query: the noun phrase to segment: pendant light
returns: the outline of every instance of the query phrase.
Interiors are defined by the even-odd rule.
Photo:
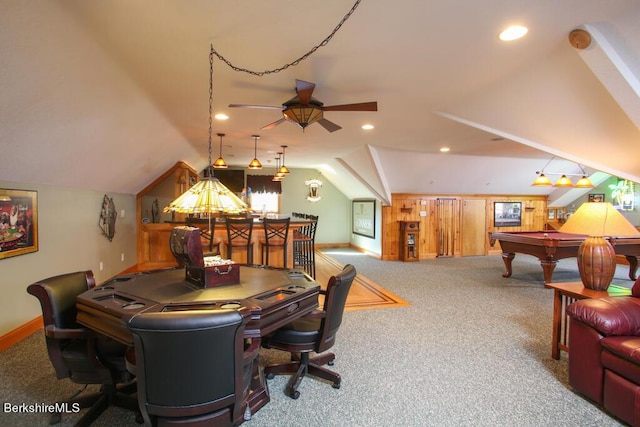
[[[219,152],[219,156],[213,164],[213,167],[222,169],[223,168],[228,168],[228,166],[222,156],[222,138],[226,135],[223,133],[217,133],[217,134],[220,138]]]
[[[164,208],[164,212],[172,212],[184,214],[202,214],[206,213],[209,220],[209,230],[212,230],[211,224],[212,218],[212,214],[225,215],[236,215],[244,213],[250,210],[247,204],[245,203],[216,178],[214,176],[214,169],[211,162],[212,156],[212,121],[213,99],[213,45],[211,45],[211,50],[209,56],[210,68],[209,91],[209,122],[208,145],[208,175],[194,185]],[[223,134],[217,134],[222,137]]]
[[[281,147],[283,148],[282,157],[282,164],[278,172],[285,175],[290,173],[288,169],[285,165],[285,151],[287,147],[286,145],[282,145]]]
[[[277,160],[276,161],[276,172],[273,177],[271,181],[276,182],[282,181],[283,177],[284,179],[285,174],[281,174],[279,171],[280,166],[280,162],[282,153],[278,151],[278,157],[273,159]]]
[[[260,138],[259,135],[251,135],[254,139],[254,158],[250,163],[248,167],[248,168],[253,170],[262,169],[262,165],[258,159],[257,158],[257,140]]]

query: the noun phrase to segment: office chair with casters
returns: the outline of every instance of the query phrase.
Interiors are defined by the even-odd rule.
[[[264,237],[261,241],[261,263],[264,265],[271,265],[269,259],[270,253],[272,248],[282,248],[283,252],[283,267],[287,267],[287,256],[288,234],[290,222],[290,218],[278,219],[263,218],[264,233]]]
[[[227,250],[227,259],[233,259],[232,253],[234,248],[241,248],[246,250],[246,264],[253,264],[253,250],[254,242],[252,241],[253,223],[253,219],[249,218],[245,219],[226,218],[227,241],[225,243]]]
[[[41,280],[28,286],[27,291],[38,299],[42,307],[45,337],[48,354],[58,379],[68,378],[77,384],[101,384],[100,393],[75,397],[79,392],[63,403],[78,404],[82,408],[90,408],[75,425],[90,425],[110,405],[118,406],[138,412],[137,400],[129,395],[136,391],[134,380],[127,370],[124,358],[127,347],[118,342],[97,334],[76,323],[76,296],[96,286],[92,271],[78,271]],[[53,413],[49,424],[58,424],[61,420],[61,413]]]
[[[321,291],[325,298],[322,310],[317,310],[278,329],[274,332],[262,338],[262,347],[284,351],[292,353],[292,361],[287,363],[269,365],[265,367],[264,372],[268,379],[272,379],[277,374],[293,374],[286,387],[285,394],[294,399],[299,398],[298,386],[306,374],[331,381],[334,388],[340,388],[341,378],[339,374],[323,367],[324,364],[332,365],[335,358],[334,353],[322,353],[333,346],[337,332],[341,324],[347,296],[352,283],[356,275],[355,267],[349,264],[345,266],[339,274],[331,277],[328,283],[326,291]],[[314,358],[309,357],[311,352],[318,353]],[[293,360],[298,352],[300,360]]]
[[[250,317],[250,310],[242,308],[238,310],[226,309],[200,309],[143,313],[130,318],[128,326],[133,335],[135,351],[135,366],[128,366],[136,374],[138,382],[138,400],[146,426],[169,425],[192,426],[235,426],[250,418],[252,412],[246,407],[252,376],[253,364],[260,350],[259,340],[252,340],[250,344],[244,341],[244,328]]]

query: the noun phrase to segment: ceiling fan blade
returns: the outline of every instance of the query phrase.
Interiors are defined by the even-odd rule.
[[[271,106],[257,105],[237,104],[229,104],[229,107],[234,108],[250,108],[271,109],[275,109],[282,110],[282,106]]]
[[[322,107],[323,111],[377,111],[377,102],[364,102],[366,103],[345,104],[341,105],[327,106]]]
[[[274,128],[287,120],[283,118],[282,118],[278,120],[265,126],[260,129],[262,130],[269,130]]]
[[[328,131],[330,132],[334,132],[343,128],[340,126],[324,118],[321,119],[317,120],[317,124],[318,123]]]
[[[296,80],[296,91],[298,95],[299,100],[301,105],[308,105],[311,99],[314,89],[316,85],[313,83],[300,80]]]

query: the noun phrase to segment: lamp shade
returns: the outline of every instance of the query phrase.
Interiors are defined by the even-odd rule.
[[[532,186],[538,186],[536,187],[547,186],[552,186],[552,184],[549,178],[542,173],[541,173],[532,184]]]
[[[166,212],[173,212],[189,214],[206,213],[240,214],[249,210],[248,205],[226,187],[215,177],[207,177],[197,183],[169,204],[164,210]]]
[[[610,203],[592,202],[586,202],[581,205],[576,212],[572,214],[559,230],[561,232],[577,234],[584,234],[592,236],[628,237],[640,236],[640,232]]]
[[[582,204],[578,210],[569,218],[559,231],[564,233],[585,234],[589,236],[579,246],[577,254],[577,262],[581,280],[586,288],[598,290],[606,290],[613,279],[616,266],[615,250],[606,237],[627,237],[640,236],[640,232],[621,214],[609,203],[588,202]]]

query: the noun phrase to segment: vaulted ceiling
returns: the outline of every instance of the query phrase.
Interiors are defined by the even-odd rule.
[[[562,0],[407,1],[363,0],[330,41],[303,61],[280,72],[259,76],[233,70],[227,63],[214,58],[214,111],[228,114],[229,120],[213,122],[213,158],[218,157],[218,133],[223,133],[223,156],[231,165],[246,166],[253,157],[253,134],[260,134],[257,153],[265,168],[274,167],[278,151],[286,144],[286,166],[317,169],[351,198],[375,196],[387,203],[391,193],[474,194],[547,194],[561,201],[567,190],[530,187],[536,172],[548,164],[548,172],[579,173],[581,164],[598,182],[613,174],[640,183],[640,1]],[[287,0],[235,1],[189,0],[40,0],[20,1],[0,0],[0,179],[135,194],[180,159],[201,170],[208,162],[209,45],[236,66],[255,71],[271,70],[298,59],[328,36],[354,5],[355,0],[304,2]],[[378,112],[325,112],[325,117],[343,128],[331,133],[316,123],[303,130],[288,122],[266,131],[260,128],[281,118],[279,110],[228,108],[231,103],[278,106],[294,96],[295,79],[316,83],[313,97],[328,105],[378,101]],[[526,37],[509,43],[498,40],[498,33],[511,23],[529,27]],[[587,49],[575,49],[567,39],[574,28],[587,29],[593,41]],[[364,122],[374,124],[374,130],[362,130]]]

